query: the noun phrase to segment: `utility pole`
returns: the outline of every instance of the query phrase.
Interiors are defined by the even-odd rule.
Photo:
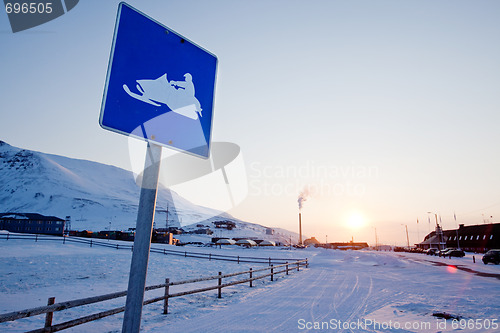
[[[168,218],[169,214],[169,206],[167,203],[166,216],[166,232],[168,232],[169,222]]]
[[[417,241],[420,242],[419,227],[419,221],[417,217]]]
[[[400,225],[405,226],[406,231],[407,245],[408,250],[410,247],[409,239],[408,228],[406,224],[402,224]]]
[[[407,225],[405,225],[406,229],[407,243],[408,250],[410,247],[409,238],[408,229]]]

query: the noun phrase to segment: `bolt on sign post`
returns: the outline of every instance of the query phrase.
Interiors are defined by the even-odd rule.
[[[147,148],[144,171],[141,175],[141,190],[124,319],[122,332],[139,332],[155,208],[162,147],[167,147],[205,159],[209,157],[210,149],[217,62],[216,56],[122,1],[119,5],[100,115],[100,124],[104,129],[146,141]]]

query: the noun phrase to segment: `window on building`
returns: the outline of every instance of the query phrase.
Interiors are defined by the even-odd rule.
[[[490,235],[490,240],[493,239],[493,235]]]
[[[462,240],[462,236],[459,236],[459,240]]]
[[[483,235],[483,240],[487,239],[486,238],[486,235]]]
[[[465,236],[464,240],[467,240],[468,236]]]
[[[478,234],[476,240],[479,240],[480,236]]]

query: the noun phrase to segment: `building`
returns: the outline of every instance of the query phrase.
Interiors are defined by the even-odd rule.
[[[227,221],[219,221],[213,222],[216,228],[223,228],[229,230],[233,230],[231,229],[236,228],[236,223],[235,223],[231,221],[225,220]]]
[[[309,238],[305,240],[304,241],[304,245],[306,245],[307,246],[320,244],[320,242],[314,237],[310,237],[312,238]]]
[[[456,248],[460,248],[465,251],[476,252],[483,253],[491,249],[500,249],[500,223],[490,223],[488,224],[465,226],[461,223],[458,229],[455,229],[442,231],[442,240],[439,240],[439,235],[434,231],[429,234],[425,237],[423,242],[415,245],[420,248],[424,249],[431,248],[444,248],[449,247]]]
[[[446,241],[444,233],[441,227],[442,226],[436,225],[436,229],[425,237],[423,242],[416,244],[418,248],[425,249],[433,248],[441,250],[446,248]]]
[[[321,247],[325,248],[343,250],[360,250],[369,247],[369,245],[365,242],[355,242],[352,241],[348,242],[336,242],[332,243],[320,244],[316,245],[317,247]]]
[[[6,230],[12,232],[21,233],[42,234],[57,235],[62,236],[64,232],[65,220],[52,216],[46,216],[35,213],[0,213],[0,230]]]

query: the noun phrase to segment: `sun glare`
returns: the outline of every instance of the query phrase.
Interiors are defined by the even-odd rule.
[[[355,212],[357,213],[352,213],[347,219],[347,226],[352,229],[359,229],[365,225],[366,224],[364,216],[362,214]]]

